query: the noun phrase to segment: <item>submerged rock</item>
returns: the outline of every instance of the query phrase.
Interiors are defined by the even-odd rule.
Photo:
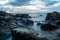
[[[43,24],[42,26],[41,24],[41,29],[45,31],[53,31],[57,29],[58,27],[54,25],[50,24]]]

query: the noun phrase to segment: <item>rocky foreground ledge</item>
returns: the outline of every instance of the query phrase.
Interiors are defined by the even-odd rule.
[[[24,27],[20,27],[18,28],[12,29],[11,33],[12,35],[12,40],[48,40],[48,39],[44,37],[40,37],[42,36],[33,29]]]

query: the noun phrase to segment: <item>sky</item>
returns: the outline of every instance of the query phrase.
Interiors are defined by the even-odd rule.
[[[32,13],[45,12],[51,12],[56,11],[60,12],[60,0],[0,0],[0,10],[1,10],[11,13],[9,12],[14,13],[14,12],[17,13]]]

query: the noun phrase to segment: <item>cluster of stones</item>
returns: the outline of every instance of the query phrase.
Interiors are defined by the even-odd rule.
[[[0,27],[8,27],[13,28],[11,30],[12,40],[48,40],[48,39],[44,37],[40,37],[42,36],[34,30],[30,28],[22,27],[18,27],[18,25],[16,21],[21,20],[21,24],[22,23],[26,25],[30,25],[33,24],[33,21],[28,19],[32,17],[27,14],[17,14],[15,15],[11,14],[1,11],[0,12]],[[48,13],[46,19],[47,23],[43,24],[39,23],[36,25],[41,25],[41,27],[40,28],[44,31],[53,31],[59,28],[60,24],[60,14],[58,12],[54,12],[52,13]],[[56,39],[53,40],[60,40],[60,34],[58,34]],[[2,34],[2,32],[0,32],[0,37]]]
[[[40,24],[42,23],[39,23],[36,25],[41,25],[41,29],[45,31],[53,31],[59,28],[60,24],[60,13],[58,12],[53,12],[51,13],[47,13],[46,20],[44,21],[46,21],[44,25],[44,23]]]
[[[34,21],[30,20],[27,19],[32,17],[27,14],[16,14],[14,15],[10,13],[6,13],[5,11],[0,11],[0,27],[12,26],[17,25],[18,25],[17,22],[18,20],[25,24],[26,25],[33,24],[33,22]]]

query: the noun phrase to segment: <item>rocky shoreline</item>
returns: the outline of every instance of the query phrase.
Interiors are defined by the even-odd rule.
[[[32,21],[32,20],[30,20],[32,18],[30,15],[27,14],[16,14],[16,15],[13,15],[14,14],[7,13],[3,11],[0,11],[0,40],[5,40],[8,39],[8,36],[12,36],[12,40],[60,40],[60,13],[58,12],[47,13],[47,16],[46,16],[45,22],[41,23],[39,21]],[[37,25],[38,27],[41,28],[40,32],[41,31],[41,33],[38,33],[35,29],[32,29],[31,27],[28,27],[34,25],[34,22],[37,22]],[[40,16],[42,16],[41,14]],[[8,33],[7,32],[8,32]],[[52,35],[53,34],[53,35]],[[6,37],[5,36],[6,36]],[[4,37],[5,37],[5,38]]]

